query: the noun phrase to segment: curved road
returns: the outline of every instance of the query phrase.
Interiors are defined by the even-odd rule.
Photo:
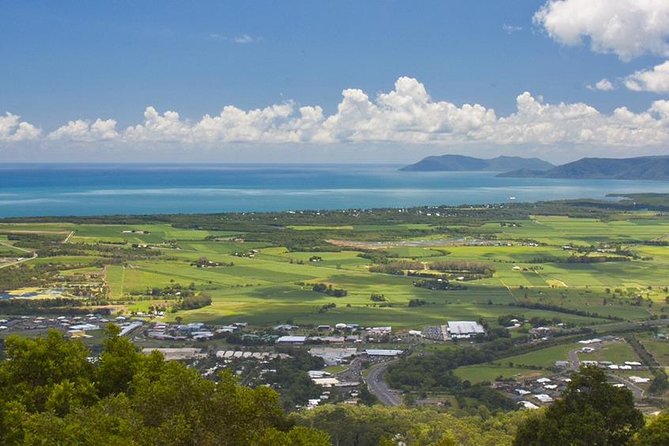
[[[393,361],[385,362],[373,366],[370,370],[370,372],[366,379],[369,391],[378,398],[381,403],[387,406],[399,406],[402,402],[401,397],[394,391],[389,388],[383,378],[387,368]]]

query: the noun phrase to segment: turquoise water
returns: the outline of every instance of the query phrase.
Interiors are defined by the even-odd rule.
[[[402,172],[394,165],[158,165],[103,165],[85,164],[31,165],[6,165],[0,165],[0,217],[131,214],[190,213],[242,211],[280,211],[304,209],[331,209],[473,204],[509,202],[512,196],[517,202],[573,198],[602,198],[608,193],[669,192],[669,182],[608,180],[576,180],[521,178],[498,178],[491,172]]]

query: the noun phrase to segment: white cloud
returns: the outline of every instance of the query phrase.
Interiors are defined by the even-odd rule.
[[[523,27],[521,26],[510,25],[508,24],[504,24],[502,27],[503,30],[508,34],[512,34],[523,30]]]
[[[3,116],[0,115],[0,142],[20,142],[38,139],[42,130],[27,122],[21,121],[20,116],[9,113],[7,113]]]
[[[247,111],[228,104],[218,115],[205,115],[197,120],[183,119],[177,111],[160,112],[150,106],[145,109],[143,122],[117,131],[115,120],[72,121],[48,134],[46,138],[54,145],[63,140],[90,143],[106,141],[122,147],[144,147],[158,144],[186,148],[219,147],[231,143],[243,143],[247,145],[381,143],[411,146],[430,144],[460,147],[467,144],[520,146],[527,145],[561,147],[577,146],[608,147],[658,147],[669,145],[669,101],[656,101],[645,111],[635,113],[622,106],[608,115],[585,103],[547,103],[526,91],[516,98],[516,111],[506,116],[498,116],[494,110],[479,104],[457,104],[432,99],[423,84],[413,78],[401,77],[395,82],[394,89],[371,97],[361,89],[345,89],[335,112],[327,116],[321,106],[298,106],[293,101]],[[26,139],[27,132],[15,115],[8,114],[0,120],[0,141]],[[33,125],[22,123],[36,131],[31,138],[36,138],[40,133]]]
[[[48,134],[47,138],[53,140],[63,140],[87,142],[116,139],[119,135],[116,129],[117,122],[112,119],[103,120],[97,119],[93,122],[82,120],[70,121],[65,125]]]
[[[594,90],[605,91],[611,91],[615,89],[615,87],[612,82],[605,78],[599,81],[593,85],[588,85],[587,88],[594,91]]]
[[[625,86],[629,89],[635,91],[644,91],[658,93],[669,93],[669,60],[648,70],[637,71],[633,74],[625,78]]]
[[[629,60],[643,54],[652,54],[669,57],[669,1],[665,0],[550,0],[534,14],[534,23],[543,27],[551,38],[565,45],[576,45],[581,43],[585,38],[589,39],[591,48],[599,53],[613,53],[623,60]]]
[[[233,41],[236,43],[241,44],[245,44],[256,43],[262,41],[262,37],[255,37],[248,34],[243,34],[238,36],[234,37]]]

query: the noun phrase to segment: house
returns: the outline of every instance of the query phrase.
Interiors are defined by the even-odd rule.
[[[538,394],[533,396],[539,401],[543,403],[549,403],[553,401],[553,398],[550,396],[546,394]]]
[[[520,401],[518,404],[522,406],[525,409],[532,410],[539,409],[539,406],[536,405],[528,401]]]

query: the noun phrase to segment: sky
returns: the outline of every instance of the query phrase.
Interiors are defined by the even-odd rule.
[[[451,153],[488,157],[504,154],[537,157],[563,163],[586,156],[620,157],[669,153],[669,0],[500,0],[404,1],[397,0],[209,1],[0,1],[0,160],[7,162],[267,162],[406,163],[431,155]]]

